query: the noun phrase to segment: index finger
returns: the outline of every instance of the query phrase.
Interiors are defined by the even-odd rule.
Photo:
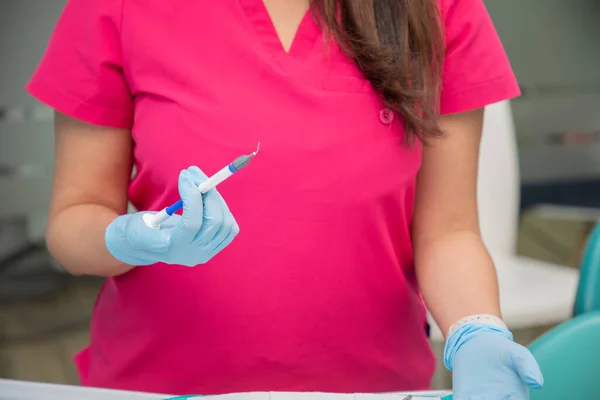
[[[175,227],[172,237],[173,240],[182,240],[191,243],[196,235],[201,229],[203,221],[204,207],[202,194],[198,188],[199,183],[190,172],[189,169],[181,171],[179,179],[179,191],[183,204],[183,210],[181,218]]]

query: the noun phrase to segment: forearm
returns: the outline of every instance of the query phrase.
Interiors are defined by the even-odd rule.
[[[115,276],[120,275],[132,269],[134,267],[122,263],[115,259],[108,251],[105,244],[104,236],[106,228],[119,215],[115,211],[103,206],[92,204],[83,204],[67,208],[59,213],[50,221],[46,236],[48,249],[54,258],[69,272],[75,275]]]
[[[452,324],[464,317],[475,314],[490,314],[500,317],[500,312],[497,277],[493,263],[478,233],[471,231],[457,231],[422,241],[415,252],[415,262],[417,276],[422,294],[428,308],[445,336]]]

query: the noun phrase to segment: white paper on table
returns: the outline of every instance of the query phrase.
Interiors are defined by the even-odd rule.
[[[328,393],[283,392],[263,392],[243,393],[227,394],[214,396],[180,397],[171,400],[204,400],[208,397],[220,400],[406,400],[451,400],[451,392],[437,391],[435,392],[412,392],[400,393],[378,394],[350,394]]]

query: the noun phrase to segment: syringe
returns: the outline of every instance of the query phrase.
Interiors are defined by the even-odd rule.
[[[223,168],[198,186],[201,193],[204,194],[249,164],[252,158],[257,155],[260,149],[260,142],[259,142],[255,151],[248,155],[243,155],[238,157],[232,162]],[[160,229],[161,224],[176,212],[183,207],[183,201],[181,199],[172,205],[155,214],[143,214],[143,221],[149,228],[156,229]]]

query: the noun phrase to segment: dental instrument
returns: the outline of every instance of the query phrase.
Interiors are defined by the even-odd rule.
[[[259,141],[256,150],[250,154],[240,156],[202,183],[197,187],[203,195],[249,164],[252,158],[256,156],[260,149],[260,143]],[[160,229],[161,224],[176,212],[183,207],[183,202],[180,198],[180,200],[168,207],[155,214],[144,214],[142,218],[147,227],[154,229]]]

